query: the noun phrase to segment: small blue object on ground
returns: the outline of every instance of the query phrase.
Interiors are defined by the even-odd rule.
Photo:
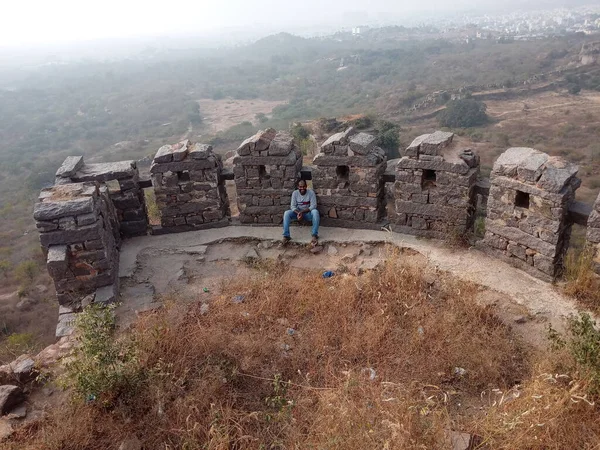
[[[332,271],[325,271],[322,276],[324,277],[322,278],[330,278],[334,276],[334,272]]]
[[[232,302],[236,304],[243,303],[245,298],[244,295],[237,295],[232,298]]]

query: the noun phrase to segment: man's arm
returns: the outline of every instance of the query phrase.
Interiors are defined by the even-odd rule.
[[[294,190],[291,196],[291,200],[290,209],[296,213],[297,214],[299,213],[297,201],[296,192]]]
[[[310,190],[310,202],[309,211],[312,211],[316,209],[317,208],[317,204],[316,195],[314,191],[315,190]]]

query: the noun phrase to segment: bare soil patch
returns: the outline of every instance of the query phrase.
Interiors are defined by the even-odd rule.
[[[272,111],[275,107],[287,103],[284,101],[274,101],[255,99],[250,100],[228,99],[215,100],[211,99],[200,99],[198,101],[201,113],[204,119],[204,124],[208,129],[210,133],[214,133],[225,130],[233,126],[245,121],[256,123],[256,114],[261,113],[269,116]]]

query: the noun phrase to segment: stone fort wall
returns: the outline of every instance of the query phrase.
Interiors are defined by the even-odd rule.
[[[67,318],[89,301],[106,303],[118,296],[118,251],[121,240],[148,233],[157,234],[227,226],[232,222],[225,182],[232,179],[236,185],[240,224],[247,225],[279,225],[289,205],[291,193],[300,179],[312,180],[323,225],[375,229],[383,226],[396,232],[443,239],[465,233],[472,228],[477,197],[487,199],[486,233],[477,246],[541,279],[550,280],[560,276],[573,222],[587,226],[587,239],[594,254],[596,270],[600,273],[600,196],[593,207],[575,201],[575,193],[580,184],[577,166],[530,148],[510,148],[497,159],[489,181],[479,179],[479,158],[472,150],[468,142],[450,133],[440,131],[417,137],[398,160],[388,161],[373,136],[350,129],[329,137],[309,166],[303,167],[303,158],[289,133],[270,129],[259,132],[242,143],[234,156],[232,171],[225,170],[221,157],[208,145],[186,141],[161,147],[154,158],[150,171],[152,180],[141,180],[135,161],[87,165],[81,157],[68,157],[57,172],[55,185],[42,191],[34,213],[49,272],[54,281],[62,315]],[[154,188],[162,224],[150,227],[143,188]]]

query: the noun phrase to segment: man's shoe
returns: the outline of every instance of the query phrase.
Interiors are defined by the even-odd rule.
[[[318,244],[318,235],[314,235],[313,237],[312,235],[311,243],[312,247],[316,247]]]
[[[281,243],[283,245],[281,246],[285,246],[291,241],[291,237],[287,236],[284,236]]]

